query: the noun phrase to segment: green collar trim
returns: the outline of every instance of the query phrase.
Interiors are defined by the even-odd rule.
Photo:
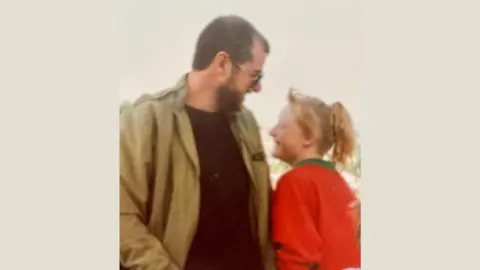
[[[307,159],[303,160],[296,164],[296,167],[309,164],[311,165],[315,165],[331,170],[336,171],[336,169],[333,163],[332,162],[321,159],[315,158],[310,158],[312,159]]]

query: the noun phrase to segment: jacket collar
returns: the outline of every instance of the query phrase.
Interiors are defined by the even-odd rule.
[[[175,111],[178,112],[183,111],[185,108],[185,104],[188,92],[187,85],[187,81],[188,73],[186,73],[180,77],[177,82],[173,88],[173,92],[177,92],[176,93],[174,101]],[[246,107],[242,106],[241,110],[238,111],[231,114],[231,116],[232,120],[236,120]]]

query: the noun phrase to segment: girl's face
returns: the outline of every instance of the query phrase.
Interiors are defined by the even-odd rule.
[[[306,141],[300,128],[296,122],[291,106],[287,105],[280,113],[278,122],[274,128],[270,131],[270,135],[274,139],[275,145],[273,152],[273,157],[277,158],[283,161],[292,165],[297,162],[300,157],[303,156],[306,150],[304,146]]]

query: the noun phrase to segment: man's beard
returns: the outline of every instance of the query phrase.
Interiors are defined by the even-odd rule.
[[[219,87],[217,91],[217,101],[219,106],[219,110],[226,113],[234,113],[240,110],[242,107],[244,99],[244,94],[239,91],[236,91],[235,88],[233,78],[224,85]]]

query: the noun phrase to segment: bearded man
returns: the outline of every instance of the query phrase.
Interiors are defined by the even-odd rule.
[[[242,105],[246,94],[260,92],[263,66],[270,49],[267,41],[253,25],[239,16],[230,15],[217,17],[206,26],[198,37],[191,71],[180,78],[176,85],[157,94],[141,96],[132,106],[121,111],[120,130],[120,264],[123,269],[140,270],[260,270],[269,268],[273,263],[270,256],[269,219],[270,193],[269,171],[256,120],[250,111]]]

